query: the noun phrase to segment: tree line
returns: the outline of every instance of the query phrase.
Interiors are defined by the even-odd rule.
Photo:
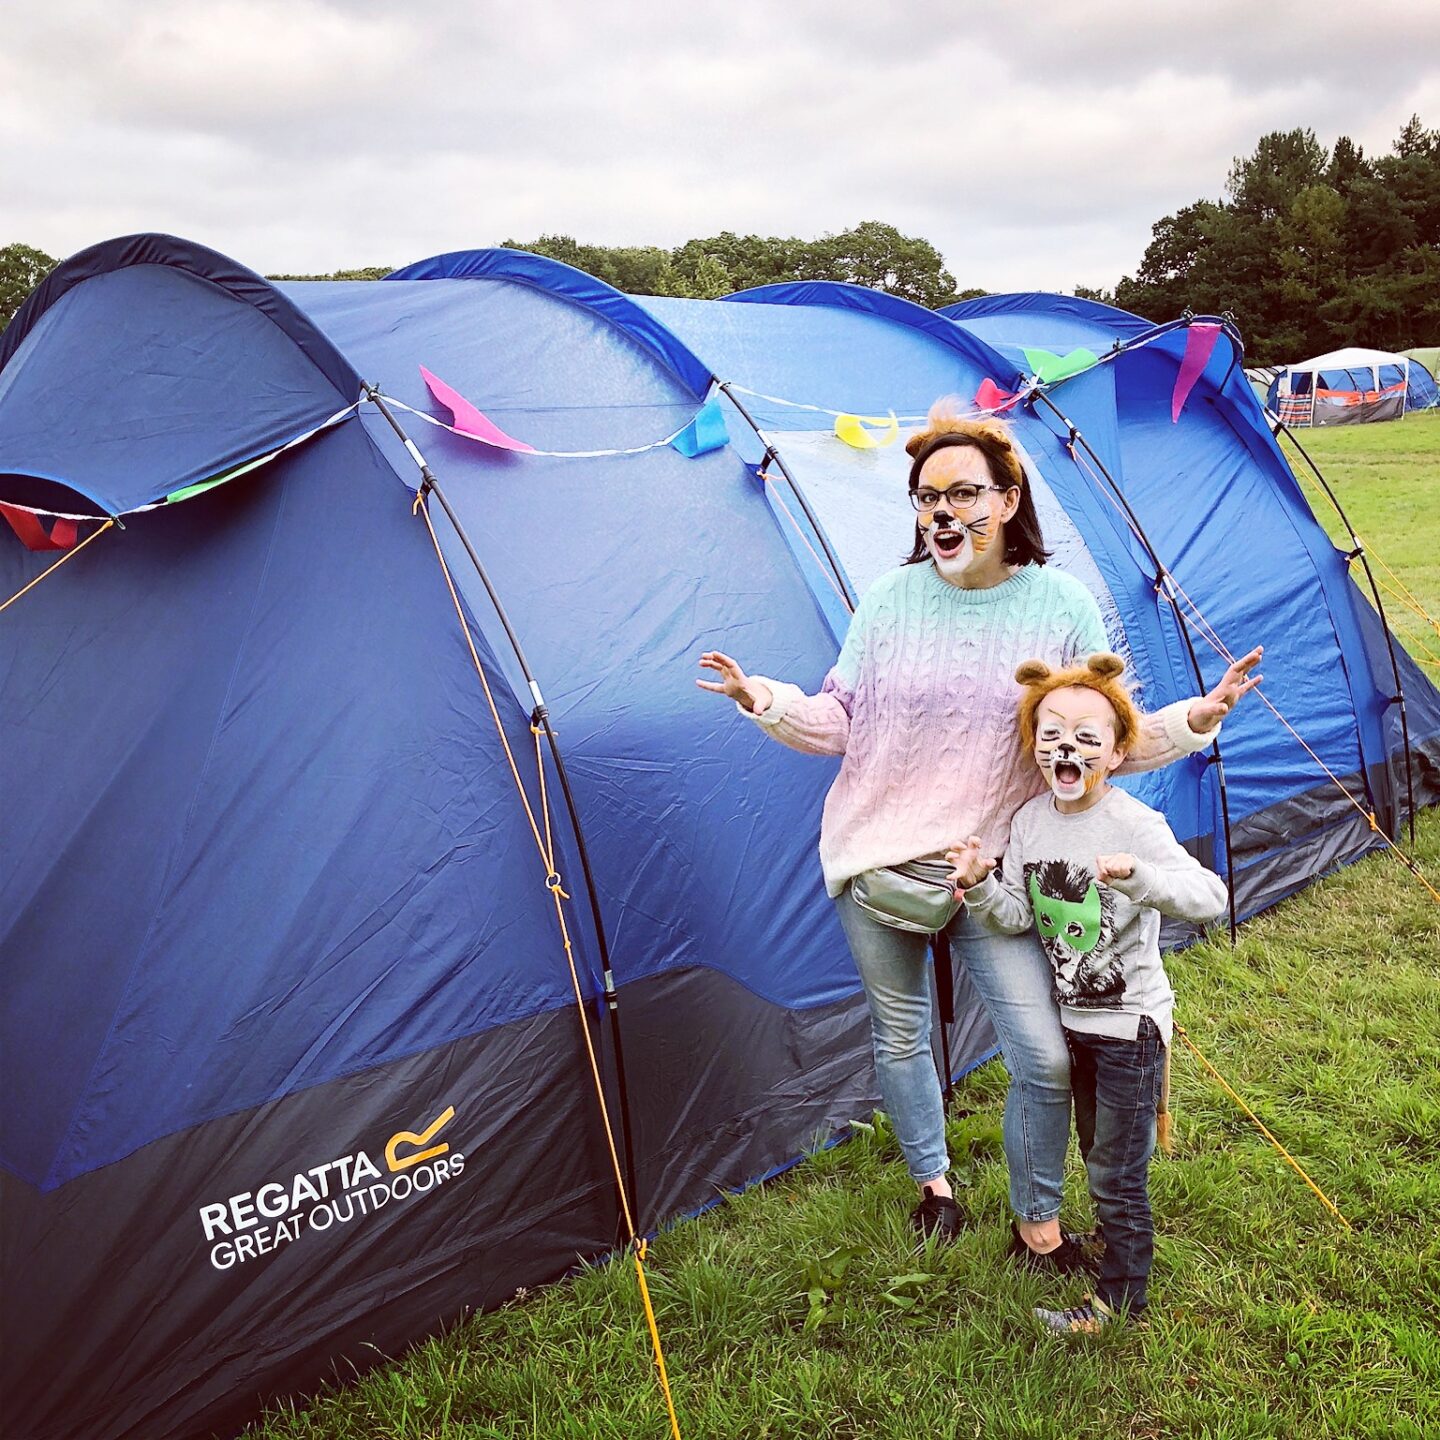
[[[1139,268],[1109,291],[1076,287],[1075,294],[1103,301],[1159,322],[1189,311],[1233,315],[1253,363],[1280,364],[1353,343],[1393,350],[1440,342],[1440,131],[1427,130],[1414,115],[1386,154],[1371,158],[1345,135],[1327,149],[1309,128],[1266,134],[1251,154],[1234,160],[1221,199],[1199,199],[1156,222]],[[668,249],[654,246],[600,246],[553,234],[501,243],[569,263],[628,293],[705,299],[785,281],[833,280],[871,287],[933,309],[987,292],[960,288],[933,244],[878,221],[865,221],[846,231],[812,240],[722,232]],[[0,248],[0,325],[7,322],[26,295],[57,262],[34,247],[14,244]],[[388,274],[391,267],[375,266],[316,275],[274,275],[270,279],[369,280]]]
[[[1440,131],[1425,130],[1417,115],[1404,126],[1389,154],[1371,158],[1344,135],[1328,151],[1308,128],[1266,134],[1251,155],[1234,161],[1221,201],[1200,200],[1157,222],[1136,275],[1121,278],[1112,295],[1097,296],[1151,320],[1164,321],[1185,311],[1234,314],[1253,364],[1283,364],[1353,344],[1394,351],[1440,343]]]

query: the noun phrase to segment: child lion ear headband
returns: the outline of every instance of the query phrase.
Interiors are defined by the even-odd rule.
[[[1109,652],[1101,652],[1089,656],[1082,667],[1070,667],[1064,671],[1056,671],[1042,660],[1034,659],[1023,662],[1016,670],[1014,677],[1017,682],[1026,686],[1037,685],[1063,674],[1070,676],[1079,668],[1089,673],[1079,678],[1081,683],[1092,676],[1097,681],[1117,680],[1125,671],[1125,662],[1118,656]],[[1076,683],[1075,679],[1067,679],[1067,685]]]
[[[1019,702],[1019,719],[1022,744],[1027,751],[1034,746],[1036,713],[1040,704],[1051,691],[1074,687],[1094,690],[1110,703],[1116,718],[1116,741],[1120,748],[1127,749],[1140,732],[1141,718],[1121,677],[1126,667],[1122,658],[1110,652],[1098,652],[1073,665],[1056,669],[1040,659],[1025,660],[1015,671],[1015,679],[1024,689]]]

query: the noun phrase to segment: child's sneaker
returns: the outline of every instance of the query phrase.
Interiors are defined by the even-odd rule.
[[[1026,1245],[1019,1232],[1016,1222],[1011,1220],[1012,1237],[1007,1252],[1007,1259],[1017,1261],[1022,1267],[1035,1273],[1068,1275],[1077,1274],[1098,1275],[1099,1259],[1094,1248],[1095,1236],[1081,1236],[1062,1230],[1060,1245],[1048,1252],[1036,1252]]]
[[[935,1194],[927,1184],[923,1191],[924,1198],[912,1213],[911,1222],[923,1241],[933,1236],[942,1243],[953,1241],[960,1231],[960,1210],[952,1197]]]
[[[1124,1325],[1124,1318],[1097,1297],[1089,1295],[1081,1305],[1059,1311],[1036,1307],[1033,1312],[1047,1331],[1059,1335],[1097,1334],[1109,1326]]]

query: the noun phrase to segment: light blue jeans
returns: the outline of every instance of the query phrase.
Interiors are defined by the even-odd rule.
[[[948,929],[953,957],[964,967],[995,1029],[1010,1078],[1003,1128],[1012,1210],[1023,1220],[1044,1221],[1060,1213],[1064,1162],[1070,1134],[1071,1098],[1069,1057],[1047,962],[1036,935],[1000,936],[987,933],[962,909]],[[876,1068],[882,1096],[912,1177],[921,1184],[944,1175],[948,1167],[941,1088],[931,1050],[932,1000],[928,937],[885,926],[855,904],[847,887],[835,904],[865,989],[870,1011]]]

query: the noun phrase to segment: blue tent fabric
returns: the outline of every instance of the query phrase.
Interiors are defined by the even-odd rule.
[[[135,521],[95,554],[85,584],[46,583],[28,597],[30,645],[8,652],[0,703],[9,717],[0,897],[4,926],[0,1048],[15,1066],[0,1162],[46,1189],[125,1156],[158,1136],[571,1000],[567,976],[535,964],[553,928],[523,814],[505,802],[505,762],[477,684],[420,522],[407,523],[406,496],[353,426],[254,480]],[[62,711],[71,717],[61,749],[14,741],[40,715]],[[0,551],[7,594],[38,561],[11,545]],[[88,633],[83,663],[55,668],[67,634]],[[104,884],[105,904],[74,904],[77,876]],[[524,710],[509,702],[511,745],[530,745]],[[483,900],[492,885],[515,896],[506,914]],[[515,927],[532,937],[523,944],[496,942]],[[204,956],[206,984],[189,983]]]
[[[624,1234],[583,1039],[589,1033],[644,1229],[775,1170],[876,1103],[865,1003],[814,857],[818,816],[836,764],[777,747],[693,683],[701,650],[727,648],[755,669],[817,687],[836,654],[857,576],[894,563],[914,534],[901,446],[858,452],[831,434],[835,411],[920,418],[934,400],[1015,375],[1014,353],[1151,337],[1020,409],[1012,418],[1061,563],[1091,587],[1152,708],[1213,681],[1223,667],[1173,600],[1159,590],[1149,545],[1231,646],[1266,642],[1266,691],[1307,739],[1386,816],[1402,805],[1400,739],[1383,636],[1280,457],[1230,346],[1217,345],[1177,424],[1170,403],[1187,338],[1051,297],[1012,297],[958,321],[840,285],[770,287],[722,302],[632,299],[556,263],[506,252],[459,252],[407,267],[385,282],[268,285],[223,259],[159,236],[91,251],[25,307],[0,369],[0,501],[68,496],[127,511],[269,448],[355,400],[361,374],[377,383],[428,462],[506,612],[504,620],[434,494],[428,510],[501,725],[493,717],[422,516],[413,461],[374,406],[227,485],[128,519],[0,617],[0,1063],[8,1103],[0,1117],[0,1276],[11,1321],[0,1361],[0,1407],[22,1434],[159,1439],[244,1423],[257,1396],[305,1390],[343,1357],[357,1363],[609,1250]],[[1244,914],[1374,847],[1375,836],[1261,706],[1248,704],[1224,726],[1233,852],[1226,854],[1216,769],[1202,757],[1127,782],[1236,882]],[[541,859],[501,738],[538,804],[535,702],[512,632],[545,699],[576,806],[572,826],[552,757],[540,750],[584,1011],[577,1007]],[[610,451],[581,460],[501,451],[423,422],[449,418],[424,387],[422,365],[537,450]],[[1402,659],[1420,800],[1440,799],[1440,694]],[[961,1070],[993,1052],[993,1034],[962,976],[951,1050]],[[730,441],[688,456],[658,443],[692,421],[708,395]],[[48,563],[13,543],[0,547],[0,592],[14,593]],[[616,982],[618,1042],[600,1000],[606,953]]]
[[[703,365],[666,329],[654,326],[646,312],[620,291],[567,264],[524,252],[497,247],[487,250],[452,252],[404,267],[385,278],[389,281],[422,281],[440,279],[492,279],[533,286],[547,295],[564,298],[599,314],[650,351],[675,373],[697,398],[706,395],[712,378]]]
[[[92,247],[58,267],[24,304],[0,339],[0,499],[70,511],[88,501],[83,513],[123,514],[262,455],[312,429],[359,399],[361,379],[330,342],[267,282],[211,251],[164,236],[140,236]],[[157,428],[155,415],[170,416],[170,424]]]

